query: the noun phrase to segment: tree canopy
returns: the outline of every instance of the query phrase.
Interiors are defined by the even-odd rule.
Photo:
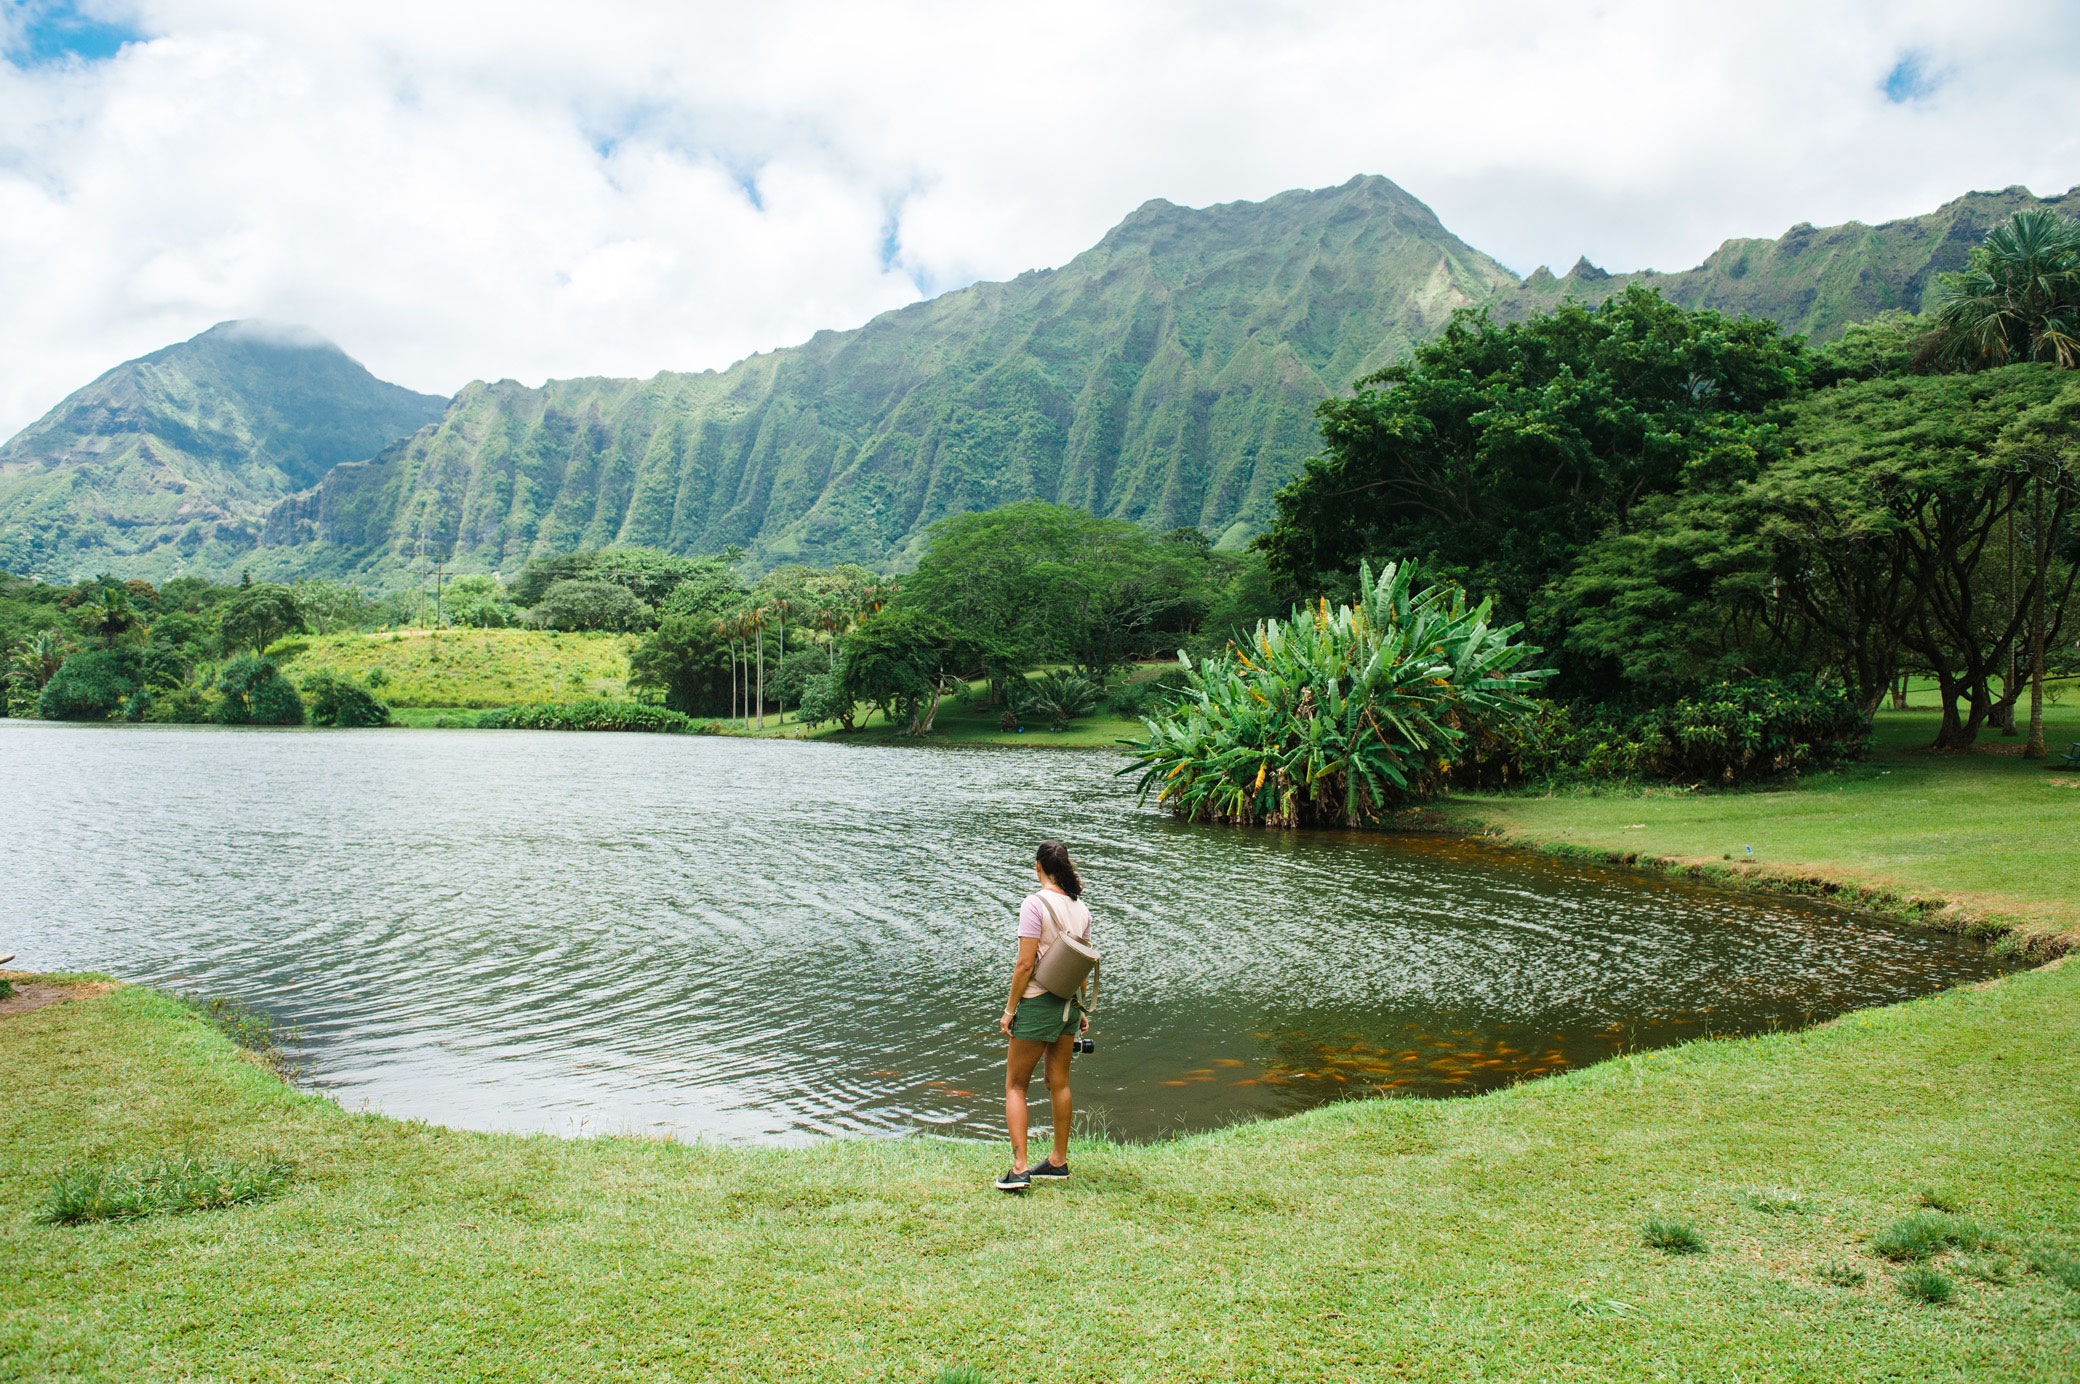
[[[1768,322],[1680,308],[1637,286],[1593,309],[1570,303],[1527,322],[1501,325],[1468,310],[1408,359],[1361,381],[1354,395],[1326,400],[1317,409],[1326,446],[1278,495],[1274,526],[1258,541],[1274,569],[1306,591],[1345,592],[1361,560],[1417,557],[1495,599],[1514,618],[1529,618],[1534,639],[1560,645],[1568,611],[1539,600],[1548,584],[1568,573],[1585,547],[1659,495],[1747,480],[1782,452],[1778,414],[1800,385],[1805,366],[1801,345]],[[1603,669],[1565,668],[1569,681],[1585,687],[1609,683]]]

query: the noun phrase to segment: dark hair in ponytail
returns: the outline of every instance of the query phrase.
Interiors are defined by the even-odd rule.
[[[1047,840],[1040,843],[1036,853],[1036,862],[1061,890],[1073,899],[1080,899],[1081,887],[1080,879],[1065,846],[1057,841]]]

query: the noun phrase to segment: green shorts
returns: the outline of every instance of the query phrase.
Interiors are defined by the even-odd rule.
[[[1076,1032],[1080,1023],[1080,1015],[1076,1003],[1047,992],[1037,996],[1022,998],[1015,1012],[1011,1026],[1011,1037],[1048,1044]],[[1065,1002],[1067,1006],[1067,1019],[1063,1018]]]

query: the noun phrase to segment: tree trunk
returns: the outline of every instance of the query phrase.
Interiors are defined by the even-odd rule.
[[[1905,673],[1898,673],[1894,681],[1892,691],[1893,710],[1905,710],[1908,706],[1908,693],[1909,675]]]
[[[763,631],[761,627],[756,633],[755,639],[756,657],[756,727],[762,731],[764,724],[763,718],[764,706],[763,683]]]
[[[776,657],[776,675],[784,666],[785,644],[784,614],[780,620],[778,628],[778,645]],[[776,685],[776,700],[778,708],[777,723],[784,724],[785,715],[784,696]]]
[[[2034,583],[2035,595],[2031,621],[2031,653],[2029,729],[2023,752],[2024,759],[2042,760],[2048,757],[2043,728],[2043,688],[2046,654],[2046,609],[2048,601],[2049,575],[2048,571],[2049,537],[2043,522],[2043,490],[2041,478],[2035,488],[2032,537],[2033,557],[2039,575]]]
[[[1939,702],[1942,713],[1941,723],[1933,747],[1939,749],[1956,749],[1968,747],[1972,739],[1966,735],[1964,724],[1959,716],[1957,704],[1962,689],[1954,675],[1945,667],[1939,665],[1936,670]]]
[[[2015,711],[2023,690],[2024,681],[2019,672],[2020,654],[2018,650],[2011,650],[2009,659],[2010,671],[2004,678],[2002,694],[1993,704],[1988,716],[1988,724],[2000,729],[2004,736],[2014,736],[2018,734]]]
[[[2017,734],[2014,709],[2020,693],[2019,654],[2015,641],[2011,639],[2006,647],[2007,661],[2003,684],[2003,695],[1992,716],[1992,723],[2000,728],[2004,736],[2012,737]],[[2018,604],[2016,555],[2015,506],[2011,504],[2008,514],[2007,537],[2008,591],[2011,622]]]
[[[731,683],[729,706],[732,720],[738,707],[737,678],[737,665],[735,645],[734,641],[730,641],[728,647]]]

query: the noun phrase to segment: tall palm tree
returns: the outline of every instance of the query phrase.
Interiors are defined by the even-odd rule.
[[[82,619],[96,633],[102,636],[105,646],[112,648],[118,637],[136,625],[138,618],[127,590],[122,586],[109,582],[100,586],[82,608]]]
[[[747,612],[746,619],[752,634],[755,657],[756,688],[754,697],[756,728],[762,730],[764,698],[763,691],[763,635],[768,617],[768,609],[758,605]]]
[[[780,596],[769,603],[775,615],[777,624],[776,678],[784,665],[785,649],[785,621],[792,604],[786,596]],[[776,699],[778,710],[777,723],[784,724],[785,714],[784,693],[778,689],[785,684],[776,684]]]
[[[1943,364],[1970,369],[2022,361],[2045,361],[2066,369],[2080,366],[2080,223],[2039,208],[2018,213],[1989,233],[1984,243],[1973,251],[1966,269],[1939,278],[1943,296],[1936,313],[1936,354]]]

